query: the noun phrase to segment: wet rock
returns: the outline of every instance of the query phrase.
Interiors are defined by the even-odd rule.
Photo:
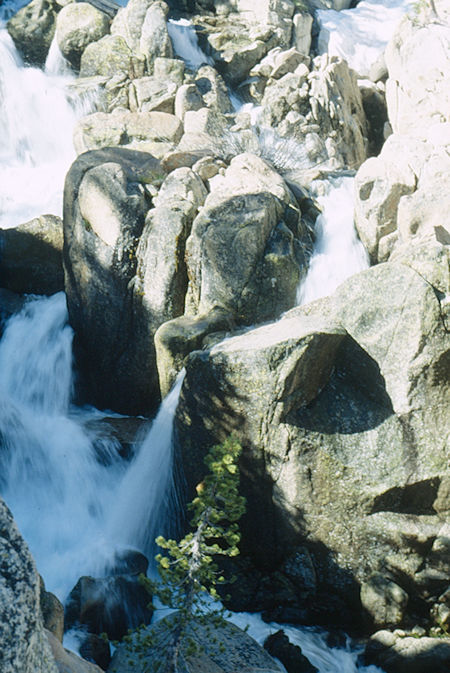
[[[64,607],[57,597],[52,593],[46,591],[43,579],[40,576],[40,604],[42,615],[44,628],[51,632],[61,643],[63,639],[64,629]]]
[[[108,34],[110,23],[108,16],[94,7],[90,4],[86,2],[81,2],[77,3],[71,3],[62,8],[58,15],[56,23],[56,36],[59,47],[64,57],[78,70],[80,66],[81,56],[84,50],[90,43],[98,41],[103,37]]]
[[[55,27],[56,15],[59,8],[56,2],[44,0],[33,0],[28,4],[19,10],[7,23],[7,29],[13,40],[18,50],[23,57],[26,63],[43,67],[55,32]]]
[[[102,669],[90,662],[85,660],[64,648],[59,641],[55,638],[51,632],[47,631],[46,634],[56,665],[56,671],[59,673],[102,673]]]
[[[9,511],[4,502],[0,499],[0,557],[2,561],[0,565],[0,647],[0,668],[3,673],[57,673],[57,668],[45,635],[39,601],[39,577],[33,560],[27,546],[20,534]]]
[[[59,217],[51,215],[43,215],[26,223],[10,229],[0,230],[0,247],[1,253],[0,284],[5,288],[17,293],[46,294],[50,295],[64,289],[64,283],[62,262],[63,230],[62,222]]]
[[[267,638],[264,643],[264,648],[274,657],[280,660],[286,669],[288,673],[317,673],[318,669],[310,663],[308,659],[303,655],[300,647],[290,643],[288,637],[281,629]]]
[[[66,630],[79,624],[86,626],[89,632],[99,635],[105,632],[111,640],[119,640],[130,630],[141,624],[148,624],[151,619],[153,610],[148,608],[151,598],[136,577],[128,575],[116,575],[103,578],[81,577],[70,593],[65,605],[65,620]]]
[[[79,648],[80,654],[85,660],[97,664],[102,670],[106,670],[111,660],[111,656],[109,643],[103,638],[94,634],[88,634],[83,640]]]
[[[190,352],[201,349],[206,336],[212,333],[230,328],[233,324],[233,319],[230,313],[219,307],[214,307],[208,314],[193,317],[184,315],[162,324],[155,334],[155,344],[160,387],[162,397],[166,396],[174,384],[177,375],[184,365],[184,360]]]

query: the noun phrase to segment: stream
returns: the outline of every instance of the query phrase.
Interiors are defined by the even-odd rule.
[[[100,576],[116,551],[132,547],[151,555],[154,541],[174,507],[174,489],[172,473],[172,425],[183,380],[182,373],[141,441],[131,462],[122,456],[117,440],[102,434],[100,421],[111,415],[92,408],[77,408],[72,401],[73,384],[72,339],[63,292],[51,297],[30,297],[21,312],[9,319],[0,342],[0,493],[10,507],[49,590],[64,600],[81,575]],[[0,9],[0,113],[3,125],[0,140],[0,228],[14,227],[46,212],[61,215],[64,176],[75,157],[70,131],[79,117],[92,108],[92,101],[77,101],[67,88],[74,79],[54,45],[44,70],[24,66],[2,22],[21,4],[6,1]],[[308,274],[298,290],[297,302],[302,304],[330,293],[348,276],[367,267],[369,261],[353,227],[353,178],[347,175],[316,185],[316,197],[323,211],[317,222],[317,238]],[[318,630],[286,627],[287,635],[322,673],[376,673],[377,667],[357,667],[357,653],[348,648],[330,649]],[[192,67],[204,62],[191,25],[185,19],[168,25],[176,52]],[[240,626],[249,625],[249,633],[260,642],[280,626],[264,624],[259,616],[239,614],[231,619]]]

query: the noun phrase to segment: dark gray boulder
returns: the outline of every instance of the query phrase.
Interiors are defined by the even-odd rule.
[[[51,295],[64,289],[64,277],[62,261],[63,237],[63,226],[60,218],[52,215],[43,215],[26,223],[10,229],[0,230],[0,286],[19,294],[27,293]]]

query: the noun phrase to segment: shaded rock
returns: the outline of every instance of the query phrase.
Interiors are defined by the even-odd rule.
[[[394,626],[402,623],[404,618],[408,601],[408,596],[406,592],[394,582],[380,574],[375,574],[362,584],[361,589],[361,600],[363,608],[367,611],[374,625],[378,627]]]
[[[64,284],[62,260],[63,236],[63,228],[61,218],[51,215],[43,215],[26,223],[10,229],[0,230],[0,284],[5,288],[17,293],[52,294],[64,289]]]
[[[3,673],[57,673],[57,668],[44,632],[39,601],[39,577],[33,560],[27,546],[22,538],[6,505],[0,499],[0,643],[0,668]]]
[[[26,297],[23,297],[3,288],[0,288],[0,314],[1,328],[4,324],[12,315],[21,311],[26,300]]]
[[[229,312],[219,307],[214,307],[209,313],[193,317],[184,315],[164,323],[159,327],[155,335],[155,345],[160,388],[162,397],[166,396],[173,386],[177,375],[184,365],[184,360],[190,352],[201,349],[206,336],[212,333],[228,329],[233,325],[233,319]]]
[[[88,389],[100,406],[138,413],[149,410],[157,405],[159,396],[153,345],[146,319],[139,317],[134,310],[131,289],[137,266],[136,252],[149,206],[142,185],[148,183],[160,184],[164,174],[158,161],[148,154],[117,147],[85,153],[73,164],[66,179],[64,202],[64,249],[65,283],[70,321],[75,331],[79,361]]]
[[[267,638],[264,643],[264,648],[274,657],[280,660],[286,669],[288,673],[315,673],[319,670],[310,663],[308,659],[303,655],[300,647],[290,643],[288,637],[281,629]]]
[[[47,56],[55,31],[56,14],[59,8],[53,0],[34,0],[21,9],[7,22],[7,29],[24,60],[31,65],[43,66]]]
[[[250,153],[235,158],[221,180],[215,184],[201,212],[195,220],[186,248],[189,288],[186,303],[188,313],[206,313],[217,304],[234,314],[239,322],[249,323],[271,319],[293,304],[299,278],[306,266],[309,243],[308,232],[303,225],[294,199],[284,180],[264,161]]]
[[[56,23],[56,36],[59,47],[63,55],[77,70],[80,66],[81,56],[84,50],[90,43],[98,41],[103,37],[108,34],[110,23],[108,16],[94,7],[90,4],[86,2],[73,2],[62,8],[58,15]]]
[[[55,638],[51,632],[47,631],[46,634],[56,665],[56,670],[59,673],[102,673],[102,669],[67,650],[63,647],[57,638]]]
[[[280,669],[275,662],[260,645],[243,631],[231,623],[226,622],[222,625],[214,627],[213,638],[211,628],[193,621],[187,627],[187,639],[192,638],[198,647],[198,651],[191,655],[186,652],[187,640],[181,649],[180,660],[182,656],[189,673],[199,673],[206,671],[213,673],[233,673],[237,670],[247,673],[275,673]],[[130,643],[118,647],[108,668],[108,673],[129,673],[141,671],[144,664],[152,671],[159,662],[158,672],[167,673],[172,670],[171,647],[172,618],[170,616],[132,635]],[[149,638],[157,645],[150,649],[146,644]]]
[[[388,673],[446,673],[450,665],[450,642],[446,639],[441,639],[425,637],[400,637],[387,631],[379,631],[372,636],[366,648],[364,658],[367,664],[371,663],[380,666]]]
[[[83,640],[79,648],[80,654],[85,660],[97,664],[102,670],[106,670],[111,660],[111,656],[109,643],[104,640],[106,639],[94,634],[88,634]]]
[[[61,643],[63,639],[64,629],[64,607],[57,597],[52,593],[45,590],[44,580],[40,576],[40,604],[42,615],[44,628],[51,632]]]
[[[78,624],[85,625],[90,633],[98,634],[106,633],[110,639],[115,640],[121,639],[129,629],[135,628],[142,623],[149,623],[152,616],[153,610],[148,608],[151,598],[145,589],[134,576],[124,575],[116,575],[103,578],[81,577],[70,593],[65,605],[65,618],[66,630]]]

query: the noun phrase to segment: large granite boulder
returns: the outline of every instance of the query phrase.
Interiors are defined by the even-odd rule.
[[[56,36],[59,47],[63,55],[74,67],[78,69],[80,65],[81,56],[85,48],[91,43],[99,40],[109,33],[110,22],[108,16],[87,2],[71,2],[61,9],[58,15],[56,23]]]
[[[55,31],[56,16],[60,6],[53,0],[33,0],[19,11],[7,22],[7,29],[25,62],[32,65],[43,66],[47,56]]]
[[[449,568],[442,564],[443,543],[448,536],[448,446],[450,431],[448,404],[450,374],[449,341],[443,320],[445,295],[410,264],[394,263],[382,264],[346,280],[332,297],[289,312],[277,323],[260,328],[190,355],[176,422],[176,433],[191,495],[201,476],[201,454],[233,431],[244,447],[241,469],[242,490],[249,502],[243,524],[243,551],[255,567],[286,575],[286,558],[297,549],[307,549],[316,577],[306,604],[297,593],[297,618],[304,622],[362,626],[359,586],[378,572],[379,584],[398,597],[398,611],[386,592],[386,614],[389,620],[417,619],[417,604],[425,620],[449,582]],[[272,597],[275,605],[283,605],[282,592]],[[276,592],[270,580],[265,590]],[[287,579],[292,582],[292,563]],[[246,607],[252,610],[252,600],[247,600]]]
[[[411,636],[403,636],[383,630],[372,635],[366,648],[364,657],[365,663],[378,665],[387,673],[446,673],[450,666],[450,643],[448,638],[441,639],[437,638]]]
[[[440,123],[450,121],[449,111],[450,107],[450,88],[448,74],[450,67],[450,26],[447,21],[436,21],[428,14],[415,14],[411,13],[406,14],[386,50],[385,58],[389,76],[386,85],[386,93],[390,122],[395,133],[421,135],[431,123]],[[448,10],[445,3],[436,3],[440,11],[442,6],[443,17]]]
[[[0,658],[0,668],[3,673],[58,673],[43,627],[39,601],[40,581],[35,565],[27,546],[20,534],[9,511],[4,502],[0,500]]]
[[[66,178],[64,201],[64,253],[65,283],[70,321],[75,331],[78,356],[87,379],[86,383],[98,405],[124,411],[143,413],[158,404],[159,395],[152,337],[146,322],[134,313],[132,289],[137,267],[136,251],[150,205],[143,185],[161,183],[164,174],[158,161],[149,154],[120,148],[109,148],[86,153],[80,156],[72,166]]]
[[[221,306],[235,315],[238,322],[249,324],[272,319],[293,305],[299,278],[306,270],[311,244],[310,232],[302,221],[297,202],[284,181],[268,163],[253,154],[243,154],[234,158],[224,176],[217,180],[193,226],[186,250],[189,287],[186,303],[188,313],[204,313],[216,306]]]
[[[202,673],[206,671],[213,673],[233,673],[237,670],[247,673],[276,673],[280,670],[277,664],[261,646],[246,633],[233,624],[226,622],[212,626],[200,621],[192,621],[186,627],[185,639],[178,652],[178,662],[187,673]],[[161,673],[170,673],[173,669],[173,649],[171,635],[175,630],[172,615],[152,625],[132,634],[128,643],[121,644],[117,649],[108,668],[108,673],[140,673],[143,665],[148,670],[157,670]],[[195,644],[195,650],[189,644],[192,640]],[[149,642],[156,643],[153,647],[148,647]]]
[[[142,55],[145,59],[147,72],[153,73],[154,62],[157,57],[173,58],[172,44],[168,33],[166,21],[169,9],[166,3],[161,0],[131,0],[126,7],[119,10],[111,26],[112,35],[122,37],[133,52]]]
[[[51,295],[64,289],[64,284],[62,260],[63,234],[62,220],[58,217],[51,215],[44,215],[11,229],[0,230],[0,285],[16,293],[46,294]]]

